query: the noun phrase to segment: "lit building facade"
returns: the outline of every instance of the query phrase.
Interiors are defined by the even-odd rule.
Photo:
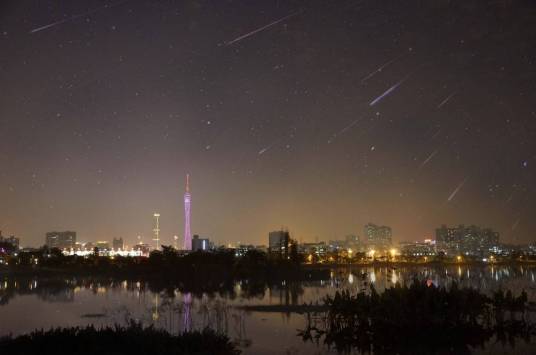
[[[459,255],[484,256],[493,250],[493,248],[499,244],[499,233],[489,228],[482,228],[474,225],[470,226],[459,225],[458,227],[448,227],[444,225],[436,229],[436,236],[437,250],[445,253],[448,255]]]
[[[106,251],[110,250],[110,245],[108,241],[97,241],[96,243],[96,247],[100,250],[98,251]]]
[[[385,226],[381,226],[374,224],[370,223],[364,226],[364,235],[368,248],[374,250],[386,250],[390,248],[392,244],[392,231],[391,227]]]
[[[400,247],[400,251],[403,256],[416,257],[425,257],[432,256],[436,255],[436,244],[434,240],[427,239],[422,242],[399,242]]]
[[[2,235],[2,231],[0,231],[0,242],[3,243],[7,243],[11,245],[15,250],[18,250],[20,247],[20,239],[14,236],[5,237]]]
[[[329,250],[329,245],[328,245],[324,242],[316,242],[314,243],[303,243],[299,245],[299,249],[301,253],[306,254],[313,254],[319,256],[326,256]]]
[[[113,238],[113,243],[112,241],[113,249],[116,250],[123,250],[124,248],[124,243],[123,238]]]
[[[192,251],[207,251],[211,249],[211,247],[210,242],[208,238],[201,238],[197,235],[192,236]]]
[[[64,231],[62,232],[50,232],[46,233],[46,238],[45,243],[48,248],[69,249],[75,248],[76,242],[76,232],[72,231]]]
[[[273,231],[269,233],[269,245],[268,249],[271,254],[277,254],[283,256],[288,256],[288,250],[289,246],[290,236],[288,231],[281,230],[279,231]]]

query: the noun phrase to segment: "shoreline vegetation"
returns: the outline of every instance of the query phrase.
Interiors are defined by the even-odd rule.
[[[516,341],[522,341],[528,344],[536,333],[536,325],[524,290],[516,297],[509,291],[499,290],[488,296],[473,288],[460,288],[455,282],[449,288],[436,286],[432,283],[415,280],[410,285],[401,286],[399,283],[379,294],[372,285],[355,294],[345,291],[337,291],[333,297],[327,296],[324,300],[324,306],[328,310],[317,312],[313,311],[306,314],[306,328],[297,333],[305,341],[321,342],[341,352],[357,351],[361,353],[388,354],[414,354],[418,353],[435,354],[470,354],[474,348],[482,347],[488,342],[494,340],[498,343],[514,346]]]
[[[149,257],[112,257],[93,255],[87,257],[63,255],[60,250],[55,249],[30,253],[21,253],[8,264],[0,267],[0,275],[19,276],[96,276],[146,280],[172,284],[183,284],[192,286],[196,288],[218,289],[221,285],[232,283],[239,280],[256,280],[263,281],[293,280],[297,281],[329,277],[329,271],[323,270],[310,270],[304,271],[300,264],[300,260],[293,258],[286,259],[269,257],[266,253],[255,251],[250,251],[241,257],[236,257],[233,251],[224,250],[210,253],[196,252],[182,255],[171,247],[164,246],[162,251],[153,251]]]
[[[509,265],[536,265],[536,259],[526,258],[493,258],[485,261],[475,258],[453,258],[437,257],[426,260],[404,260],[399,258],[388,260],[372,260],[364,258],[355,258],[351,260],[314,263],[306,262],[305,255],[294,253],[287,256],[269,254],[261,251],[251,250],[244,255],[239,257],[235,256],[233,251],[224,249],[211,252],[196,252],[184,254],[170,246],[162,246],[162,251],[152,251],[148,257],[115,256],[111,257],[97,254],[88,256],[64,255],[60,249],[49,249],[45,247],[35,251],[18,253],[8,259],[8,263],[0,264],[0,274],[73,274],[77,273],[86,275],[105,274],[127,275],[129,274],[171,277],[184,275],[191,276],[193,272],[227,274],[235,278],[246,279],[250,277],[267,276],[278,276],[304,278],[313,277],[312,273],[329,269],[360,267],[368,267],[439,266],[465,265],[478,266]]]
[[[211,293],[232,293],[235,284],[240,282],[242,293],[248,296],[262,295],[266,287],[294,282],[327,280],[342,270],[357,270],[370,267],[377,268],[387,267],[392,270],[407,267],[446,267],[461,266],[490,267],[502,265],[536,265],[535,261],[513,259],[515,260],[487,262],[466,260],[459,261],[437,260],[425,262],[380,261],[345,264],[307,264],[299,254],[292,254],[287,258],[253,250],[247,252],[244,256],[236,257],[232,251],[222,250],[208,253],[204,252],[195,252],[184,255],[169,246],[164,246],[162,251],[152,252],[149,257],[112,257],[95,255],[85,256],[67,256],[57,249],[45,249],[29,253],[20,253],[6,265],[0,265],[0,277],[28,279],[38,277],[43,279],[66,278],[89,278],[113,284],[117,281],[140,282],[148,285],[153,290],[177,290],[194,294]]]
[[[318,280],[329,277],[329,270],[348,269],[358,269],[370,267],[388,267],[392,268],[413,267],[469,266],[480,267],[507,266],[515,266],[519,265],[536,266],[536,260],[513,260],[499,262],[465,261],[461,262],[449,261],[405,262],[395,261],[397,262],[382,261],[368,262],[317,264],[296,264],[273,262],[261,265],[236,265],[213,263],[206,263],[187,265],[190,272],[215,275],[213,272],[237,280],[253,278],[265,278],[277,280],[281,279],[297,281]],[[159,279],[180,279],[182,275],[189,279],[193,274],[175,268],[171,265],[162,265],[163,269],[159,270],[143,260],[149,258],[137,257],[118,257],[130,261],[124,262],[108,262],[106,257],[96,257],[93,264],[73,262],[62,265],[44,265],[40,266],[30,265],[0,265],[0,276],[100,276],[129,278],[134,276],[142,278]]]
[[[163,354],[200,355],[218,354],[225,355],[237,355],[241,353],[226,335],[217,333],[209,328],[199,331],[186,332],[176,335],[151,326],[145,327],[132,321],[127,327],[118,326],[95,328],[94,326],[65,328],[56,328],[48,330],[36,330],[28,334],[22,335],[16,337],[8,336],[0,338],[0,354],[21,355],[75,355],[98,354],[129,355]]]

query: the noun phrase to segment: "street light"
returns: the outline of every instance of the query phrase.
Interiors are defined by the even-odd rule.
[[[369,256],[373,259],[371,260],[374,260],[375,249],[374,251],[373,249],[368,252]]]

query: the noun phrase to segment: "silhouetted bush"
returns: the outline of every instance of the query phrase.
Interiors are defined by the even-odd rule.
[[[116,326],[97,329],[92,326],[85,327],[63,328],[52,329],[47,331],[39,330],[27,335],[0,338],[0,354],[21,355],[46,355],[50,354],[59,355],[63,354],[76,355],[96,354],[105,355],[124,355],[168,354],[195,355],[208,354],[235,355],[240,353],[225,335],[218,334],[208,329],[186,333],[179,335],[172,335],[166,331],[150,327],[145,328],[138,324],[132,323],[127,327]]]
[[[326,297],[325,304],[329,310],[318,317],[309,313],[307,328],[300,333],[304,340],[323,339],[325,343],[342,351],[357,349],[362,352],[378,354],[452,353],[459,354],[470,354],[470,347],[482,346],[494,336],[499,340],[511,342],[516,338],[530,339],[534,332],[534,325],[525,320],[527,296],[524,291],[515,298],[509,290],[505,295],[503,291],[498,291],[491,298],[472,288],[459,288],[454,282],[449,289],[414,280],[410,286],[396,286],[379,295],[371,285],[370,292],[361,292],[353,295],[348,291],[337,292],[333,297]]]

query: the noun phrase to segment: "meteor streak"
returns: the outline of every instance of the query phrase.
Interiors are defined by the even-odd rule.
[[[272,149],[275,145],[281,141],[281,139],[279,139],[275,141],[274,142],[258,151],[258,154],[259,156],[267,152]]]
[[[262,155],[263,154],[269,150],[270,150],[272,146],[267,146],[269,147],[266,147],[262,149],[258,152],[258,155]]]
[[[360,118],[359,118],[355,120],[348,125],[346,126],[338,132],[332,135],[332,137],[328,140],[328,144],[329,144],[335,140],[339,136],[343,134],[349,130],[354,126],[360,121]]]
[[[437,153],[438,151],[436,150],[432,152],[427,158],[427,159],[424,160],[419,167],[419,169],[423,168]]]
[[[441,131],[441,129],[440,129],[435,133],[434,134],[431,138],[432,139],[433,139],[438,136]]]
[[[291,14],[272,22],[264,26],[245,34],[238,37],[230,41],[225,43],[225,46],[229,46],[253,35],[269,28],[290,18],[295,16],[300,13],[302,11],[298,11]]]
[[[62,20],[57,21],[53,23],[42,26],[29,31],[29,34],[31,34],[42,31],[70,21],[95,13],[103,9],[111,8],[125,3],[130,0],[123,0],[125,1],[117,2],[118,3],[108,5],[108,4],[103,6],[86,12],[78,15],[74,15],[69,17]]]
[[[511,230],[514,231],[518,226],[521,220],[522,219],[518,218],[511,227]]]
[[[379,67],[361,80],[361,83],[363,83],[375,75],[380,72],[388,66],[393,63],[397,61],[405,55],[403,54],[387,62]]]
[[[444,105],[457,93],[455,92],[452,93],[441,102],[437,107],[437,109],[441,108]]]
[[[369,106],[373,106],[380,102],[382,99],[390,94],[395,90],[409,78],[409,75],[391,87],[382,94],[372,101],[370,102]]]
[[[453,200],[456,195],[464,185],[466,183],[467,179],[466,177],[456,188],[451,194],[447,200],[447,202],[449,202]]]

